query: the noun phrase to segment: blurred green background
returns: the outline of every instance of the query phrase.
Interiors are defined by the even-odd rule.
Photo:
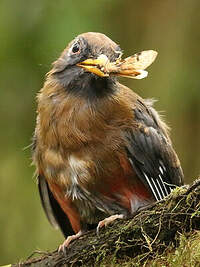
[[[187,183],[193,181],[200,172],[200,12],[200,0],[132,1],[107,0],[95,1],[72,1],[60,0],[56,1],[44,0],[25,1],[1,0],[0,6],[0,117],[1,121],[0,134],[0,265],[18,261],[27,257],[36,249],[45,250],[55,249],[63,239],[60,233],[52,229],[46,219],[40,204],[36,183],[33,177],[34,169],[31,165],[31,154],[30,149],[22,149],[30,144],[36,116],[35,111],[36,107],[35,98],[37,92],[42,87],[45,73],[51,68],[51,62],[56,59],[69,41],[82,32],[91,31],[103,32],[120,44],[126,56],[147,49],[154,49],[160,52],[155,62],[149,69],[149,78],[140,81],[123,79],[122,82],[134,89],[137,93],[146,98],[153,97],[159,100],[156,104],[156,109],[164,112],[166,120],[172,129],[171,134],[175,148],[182,163]]]

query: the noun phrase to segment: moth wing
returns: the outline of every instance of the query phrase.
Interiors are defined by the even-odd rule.
[[[156,51],[152,50],[146,50],[148,51],[144,51],[134,54],[134,55],[129,57],[124,60],[123,64],[127,65],[131,64],[134,69],[144,70],[145,69],[152,64],[157,56],[158,53]]]

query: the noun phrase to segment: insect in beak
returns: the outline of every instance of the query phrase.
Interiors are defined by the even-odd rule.
[[[96,59],[86,59],[86,60],[82,62],[76,65],[83,68],[87,71],[95,74],[101,77],[107,77],[111,75],[117,76],[128,77],[128,78],[141,79],[147,77],[148,73],[145,69],[152,64],[157,56],[157,52],[153,50],[149,50],[145,51],[142,51],[124,59],[119,59],[114,62],[110,62],[107,56],[103,54],[102,54]]]

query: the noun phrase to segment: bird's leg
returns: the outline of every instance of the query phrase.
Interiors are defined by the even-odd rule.
[[[105,225],[105,227],[111,223],[112,222],[116,220],[117,219],[123,219],[124,217],[124,215],[122,214],[114,214],[116,215],[111,215],[111,216],[106,218],[98,223],[97,230],[97,235],[99,232],[100,228],[104,227]]]
[[[71,242],[72,241],[79,238],[79,237],[83,235],[83,231],[80,230],[79,232],[74,235],[70,236],[68,236],[64,242],[59,246],[58,250],[59,254],[61,252],[65,252],[65,250],[69,245]]]

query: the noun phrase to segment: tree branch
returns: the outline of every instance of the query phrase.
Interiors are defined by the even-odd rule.
[[[87,233],[79,239],[70,244],[65,255],[60,254],[56,251],[51,252],[36,252],[28,259],[24,262],[12,266],[27,266],[34,267],[47,266],[51,267],[56,266],[100,266],[100,263],[104,262],[105,266],[110,266],[110,262],[125,262],[128,260],[137,259],[138,262],[151,259],[157,254],[163,253],[169,245],[178,246],[177,234],[189,232],[195,230],[200,230],[200,179],[190,186],[184,186],[176,189],[165,199],[139,211],[132,219],[115,221],[112,225],[101,230],[98,237],[95,230]],[[34,257],[36,253],[41,255]]]

